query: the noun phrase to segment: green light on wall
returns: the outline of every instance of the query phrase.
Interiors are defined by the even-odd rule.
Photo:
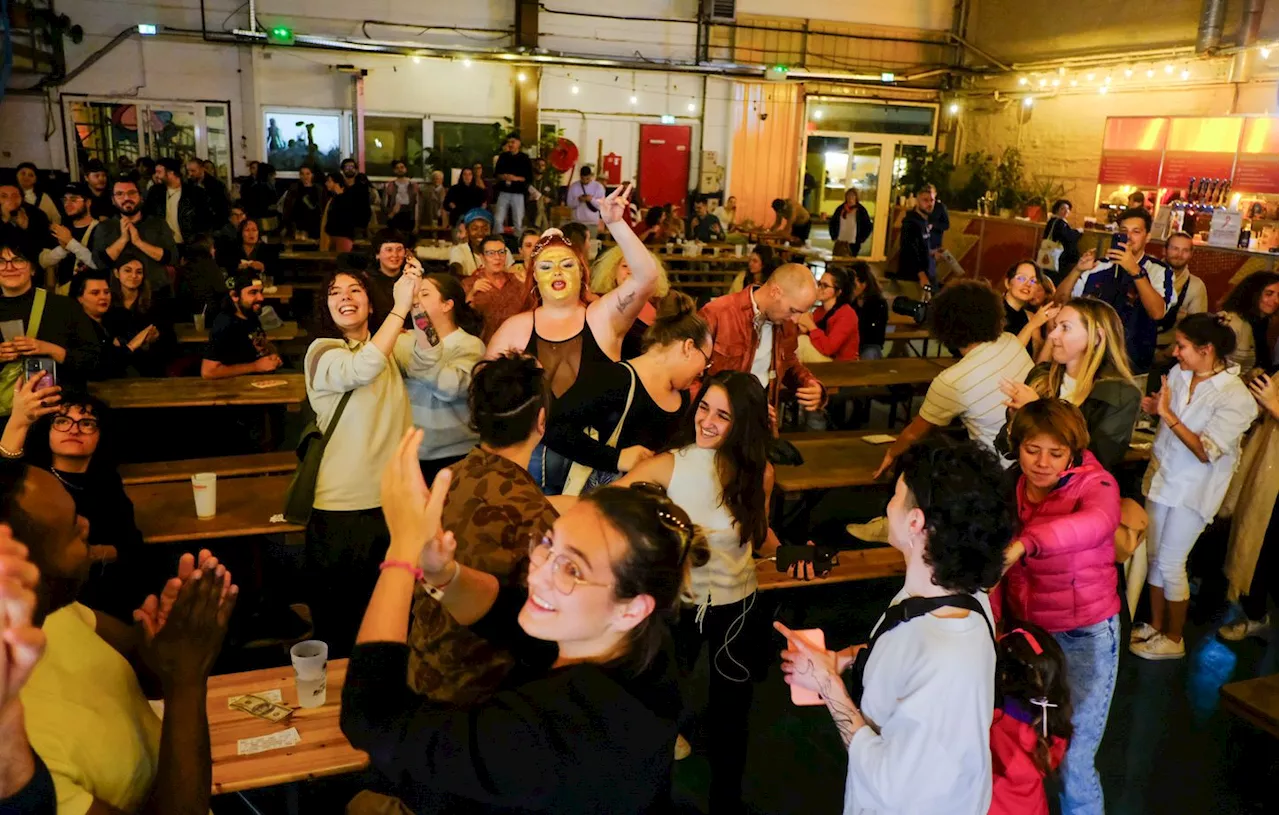
[[[294,43],[294,34],[293,30],[285,26],[275,26],[270,29],[268,33],[268,41],[274,44],[291,45]]]

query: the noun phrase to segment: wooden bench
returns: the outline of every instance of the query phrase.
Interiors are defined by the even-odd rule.
[[[1223,686],[1220,691],[1223,708],[1275,737],[1280,733],[1278,727],[1278,697],[1280,697],[1280,677],[1272,675],[1230,683]]]
[[[852,388],[881,388],[896,385],[927,385],[942,371],[956,363],[958,359],[949,358],[899,358],[845,362],[813,363],[808,366],[811,372],[829,389]],[[894,338],[895,333],[886,334],[886,341]]]
[[[283,405],[297,406],[306,400],[304,377],[299,373],[277,371],[269,374],[239,376],[221,379],[204,379],[200,377],[126,378],[90,383],[88,391],[114,409],[194,407],[207,407],[229,405]]]
[[[216,487],[216,516],[203,520],[196,516],[193,490],[190,481],[135,484],[125,489],[135,508],[135,520],[146,544],[177,543],[192,541],[302,532],[306,527],[287,523],[271,523],[271,517],[283,512],[286,492],[292,477],[288,475],[269,475],[255,477],[219,478]]]
[[[841,551],[838,556],[839,561],[826,577],[806,581],[777,570],[775,562],[760,560],[756,565],[758,587],[760,591],[822,585],[898,576],[905,574],[905,560],[902,553],[888,546],[859,550]]]
[[[294,451],[278,451],[265,453],[193,459],[177,461],[138,463],[123,465],[119,471],[124,484],[128,485],[186,482],[196,473],[211,472],[218,474],[220,486],[222,479],[243,476],[269,475],[293,473],[299,461]]]
[[[193,323],[178,323],[173,326],[178,343],[187,344],[200,344],[207,343],[209,339],[209,327],[199,331]],[[283,342],[306,337],[307,332],[299,327],[297,321],[284,321],[280,327],[265,332],[267,339],[279,342]]]

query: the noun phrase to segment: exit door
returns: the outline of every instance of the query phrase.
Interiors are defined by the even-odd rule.
[[[640,127],[639,168],[639,189],[646,206],[659,206],[674,203],[682,213],[689,188],[691,127],[678,125],[657,125],[645,124]]]

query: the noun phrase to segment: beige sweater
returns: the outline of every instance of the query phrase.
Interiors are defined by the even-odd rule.
[[[328,339],[315,340],[308,349],[305,362],[307,396],[321,430],[326,431],[344,392],[354,391],[327,446],[317,480],[314,507],[320,510],[362,510],[381,506],[380,481],[382,472],[412,420],[403,376],[420,373],[426,366],[410,332],[399,336],[391,360],[370,343]]]

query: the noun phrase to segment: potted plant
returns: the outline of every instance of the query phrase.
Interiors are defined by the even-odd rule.
[[[1065,195],[1065,186],[1060,182],[1051,178],[1039,176],[1033,174],[1028,184],[1025,195],[1025,216],[1034,221],[1043,221],[1052,202]]]
[[[997,193],[997,203],[1001,217],[1011,217],[1014,211],[1019,209],[1023,201],[1024,175],[1024,166],[1019,149],[1015,147],[1008,147],[1004,151],[996,168],[995,188]]]
[[[965,179],[953,196],[958,207],[977,212],[980,208],[979,201],[985,197],[988,191],[994,189],[996,173],[996,160],[991,154],[979,151],[965,153],[959,169]]]

